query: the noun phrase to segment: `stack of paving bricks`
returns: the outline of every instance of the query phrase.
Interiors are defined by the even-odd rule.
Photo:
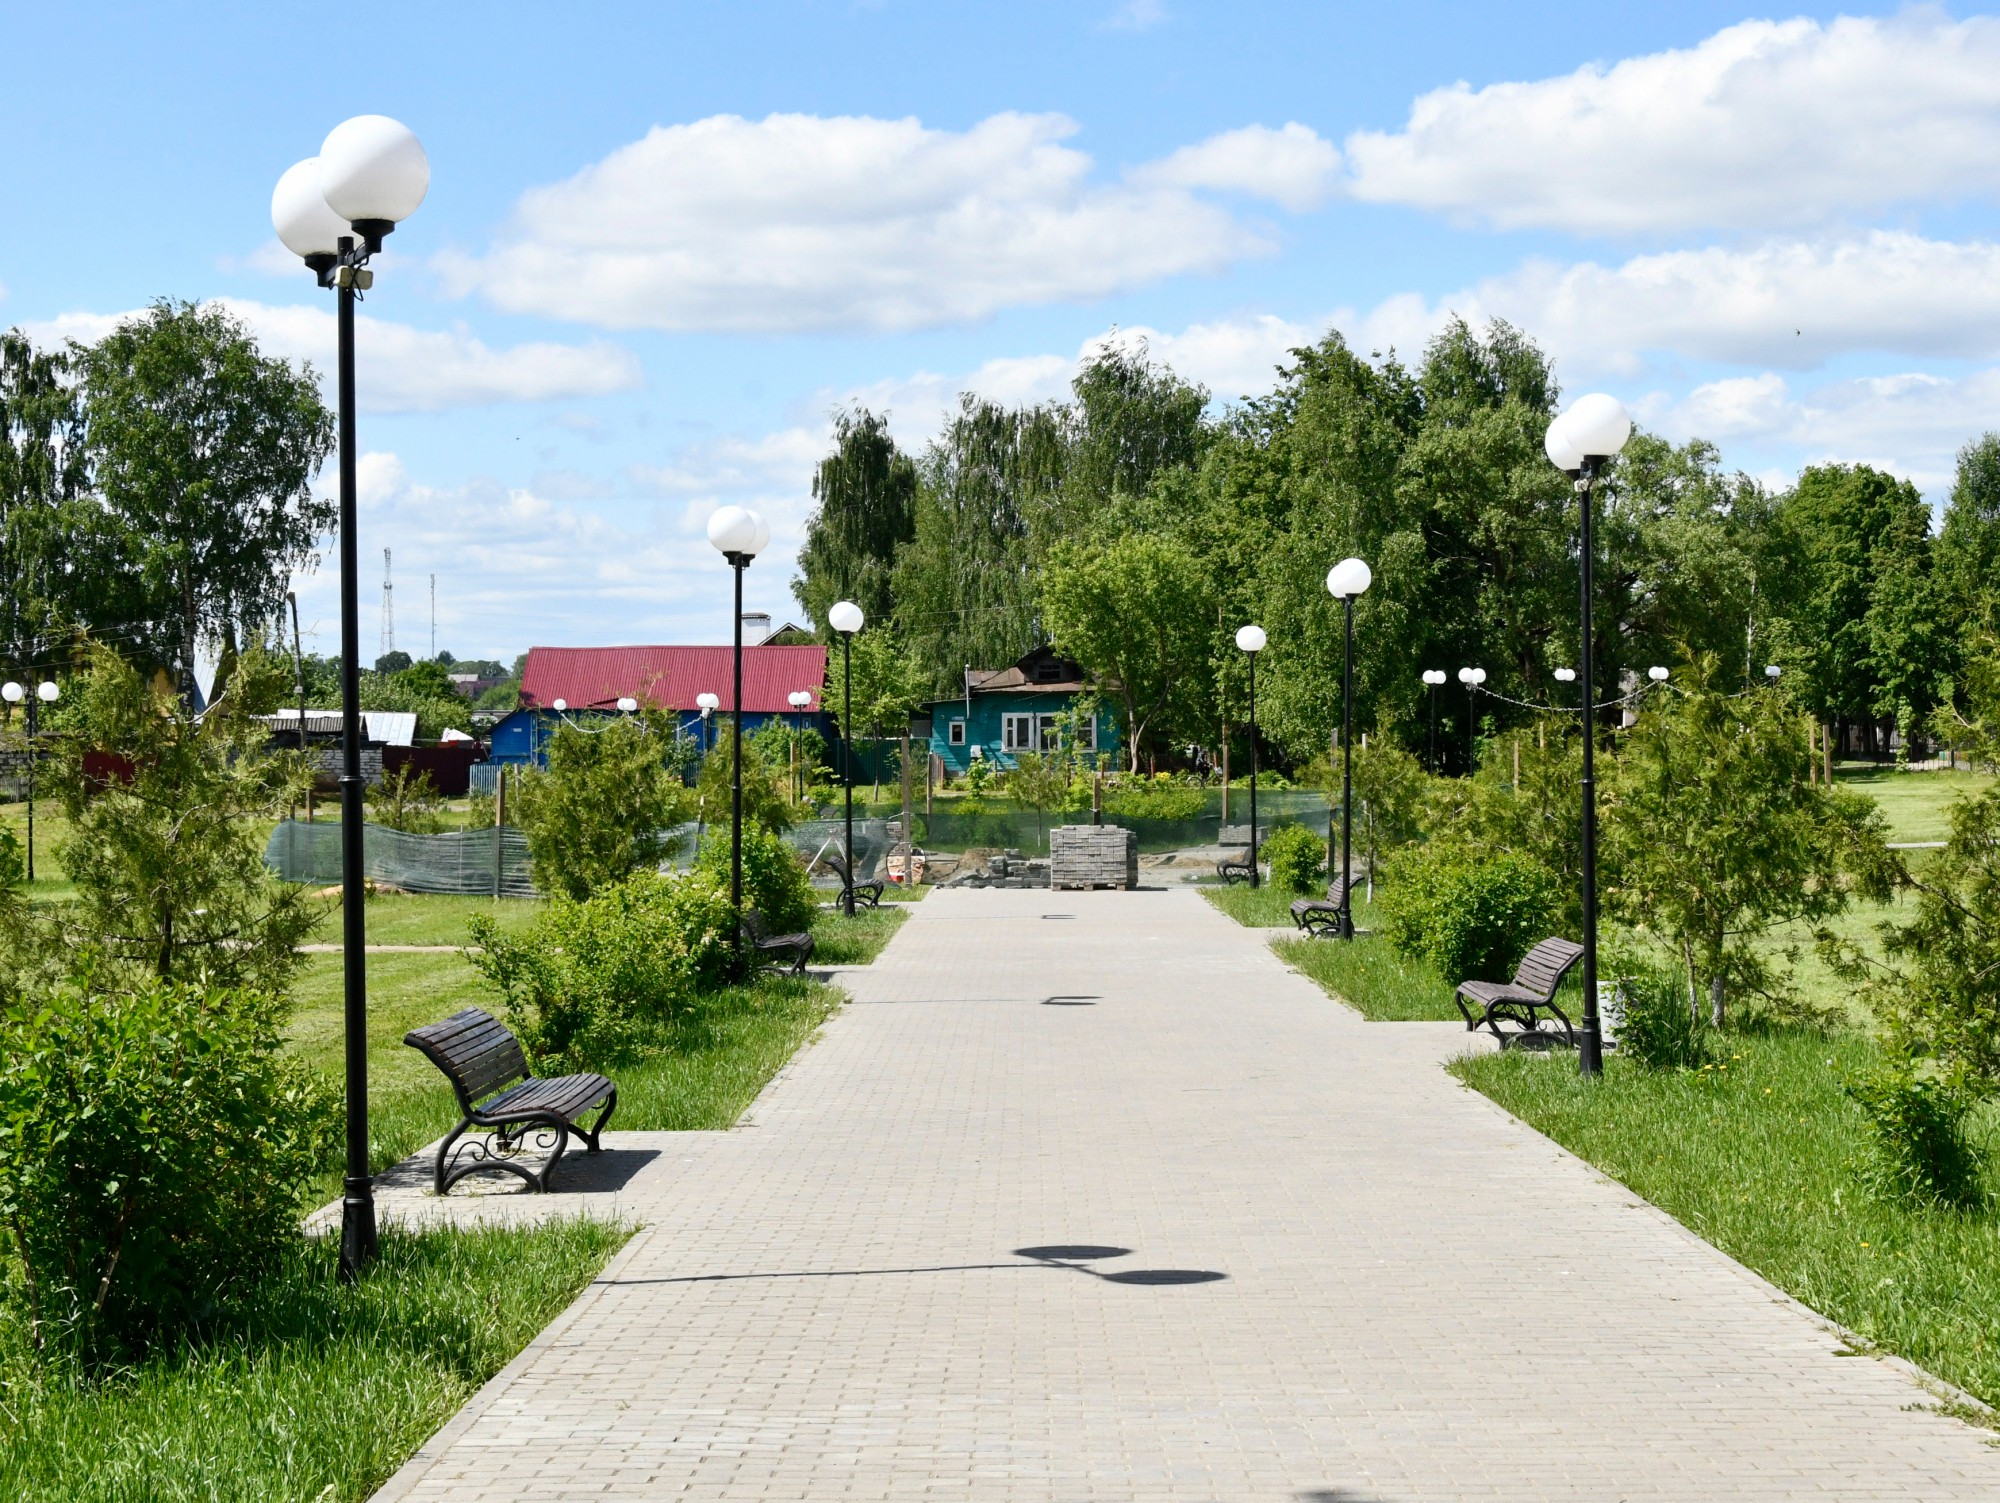
[[[1065,825],[1050,831],[1050,886],[1055,889],[1090,889],[1102,886],[1132,891],[1138,887],[1137,840],[1134,831],[1115,826]]]

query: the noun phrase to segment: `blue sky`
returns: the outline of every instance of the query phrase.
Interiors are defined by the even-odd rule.
[[[228,298],[269,350],[329,363],[327,301],[275,246],[267,212],[275,178],[349,114],[386,112],[418,131],[433,161],[430,199],[391,241],[362,327],[364,644],[374,645],[380,548],[396,550],[398,645],[429,650],[428,575],[437,574],[438,644],[461,656],[507,656],[536,643],[724,640],[728,577],[700,533],[716,504],[751,503],[772,517],[776,541],[750,573],[751,604],[791,617],[790,573],[831,406],[858,398],[889,409],[902,441],[918,447],[960,388],[1014,400],[1060,396],[1081,351],[1121,329],[1226,399],[1266,388],[1282,351],[1337,324],[1361,347],[1415,350],[1450,312],[1511,318],[1551,349],[1567,390],[1614,390],[1663,433],[1714,438],[1728,463],[1773,481],[1818,458],[1880,462],[1941,497],[1957,446],[1999,421],[2000,22],[1964,8],[1748,11],[1719,5],[1221,4],[884,4],[419,5],[334,16],[266,6],[1,6],[0,177],[0,318],[46,339],[92,335],[153,297]],[[308,633],[333,640],[333,580],[325,568],[300,583]]]

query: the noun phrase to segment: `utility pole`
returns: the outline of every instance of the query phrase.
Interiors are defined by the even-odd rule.
[[[430,608],[430,658],[434,663],[437,658],[436,625],[436,577],[433,571],[429,576]]]
[[[391,565],[391,549],[384,547],[384,574],[382,592],[381,621],[378,657],[385,657],[395,650],[395,638]]]

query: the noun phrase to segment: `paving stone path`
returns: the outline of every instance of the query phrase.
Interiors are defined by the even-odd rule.
[[[439,1500],[834,1499],[1422,1503],[1439,1500],[2000,1499],[2000,1458],[1987,1433],[1940,1414],[1905,1366],[1855,1356],[1812,1314],[1454,1081],[1437,1066],[1466,1040],[1448,1026],[1363,1023],[1188,891],[1081,894],[941,891],[917,907],[878,963],[845,979],[855,999],[729,1134],[626,1134],[617,1171],[578,1197],[485,1197],[510,1213],[581,1201],[614,1206],[649,1223],[599,1280],[384,1489],[381,1498]]]

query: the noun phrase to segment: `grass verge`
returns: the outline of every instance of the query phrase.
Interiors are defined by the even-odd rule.
[[[815,945],[812,963],[816,965],[858,965],[872,963],[907,918],[906,904],[891,905],[886,899],[884,905],[876,909],[860,909],[850,918],[836,910],[821,909],[816,916],[812,929]]]
[[[365,1499],[459,1406],[571,1301],[629,1235],[625,1228],[574,1220],[530,1230],[437,1230],[415,1235],[384,1231],[379,1261],[360,1284],[344,1288],[335,1279],[336,1238],[302,1241],[283,1266],[196,1340],[97,1382],[37,1368],[24,1353],[18,1328],[0,1334],[0,1495],[44,1503],[292,1503]]]
[[[1294,928],[1289,906],[1300,895],[1268,884],[1253,890],[1246,885],[1203,885],[1198,888],[1210,903],[1240,924],[1254,928]],[[1366,888],[1357,876],[1353,914],[1357,928],[1365,930],[1377,927],[1376,910],[1366,897]],[[1323,890],[1315,896],[1324,897]]]
[[[2000,1215],[1917,1209],[1884,1203],[1863,1192],[1854,1173],[1867,1148],[1863,1119],[1841,1090],[1842,1077],[1868,1063],[1872,1048],[1860,1035],[1793,1031],[1726,1035],[1715,1068],[1653,1074],[1613,1056],[1600,1082],[1584,1083],[1567,1051],[1541,1057],[1513,1052],[1469,1057],[1450,1066],[1460,1079],[1668,1213],[1787,1292],[1880,1349],[1900,1355],[1992,1405],[2000,1398]],[[2000,1138],[2000,1128],[1990,1107],[1977,1126],[1990,1150]]]
[[[1332,997],[1354,1008],[1371,1021],[1463,1021],[1454,1003],[1454,991],[1428,964],[1404,957],[1378,936],[1362,935],[1350,942],[1312,938],[1275,940],[1273,950],[1294,969],[1316,982]]]

